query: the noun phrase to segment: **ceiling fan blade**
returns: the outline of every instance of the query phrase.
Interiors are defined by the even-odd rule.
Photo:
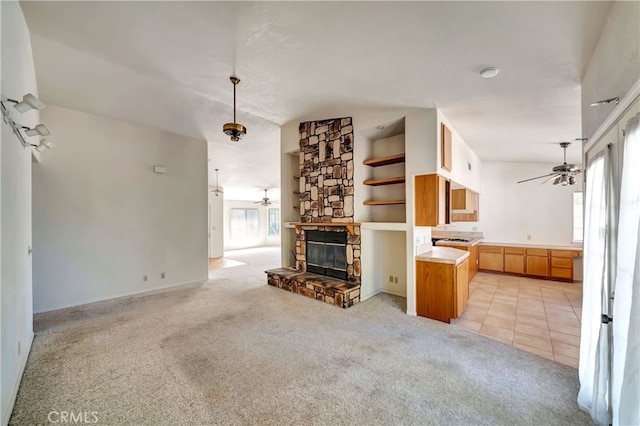
[[[554,176],[558,174],[554,172],[549,174],[536,177],[527,179],[520,181],[516,182],[519,183],[527,182],[529,181],[534,180],[551,176]]]
[[[551,176],[543,181],[541,184],[542,185],[557,177],[558,176],[560,176],[560,174],[555,174]]]

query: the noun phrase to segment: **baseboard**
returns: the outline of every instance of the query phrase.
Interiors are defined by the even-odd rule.
[[[401,297],[406,298],[406,293],[403,293],[391,291],[383,289],[380,291],[387,294],[389,294]]]
[[[54,308],[41,311],[34,312],[34,314],[39,314],[43,313],[56,311],[69,308],[87,305],[90,304],[117,299],[130,296],[143,294],[175,287],[190,285],[207,282],[208,278],[189,282],[185,282],[170,284],[164,286],[147,289],[125,293],[113,296],[85,301],[79,303],[66,305]]]
[[[366,296],[361,293],[361,296],[360,301],[362,302],[367,300],[375,296],[383,291],[382,289],[379,289],[367,295]]]
[[[34,333],[31,333],[28,343],[25,348],[24,355],[21,361],[20,371],[15,384],[11,396],[10,402],[6,412],[2,414],[2,425],[4,426],[8,425],[13,409],[21,382],[21,380],[25,370],[27,361],[30,353],[34,337]]]

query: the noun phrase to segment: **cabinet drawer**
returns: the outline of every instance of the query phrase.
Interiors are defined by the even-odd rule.
[[[508,247],[504,247],[504,252],[505,254],[509,254],[524,255],[525,250],[523,249],[525,248]]]
[[[526,249],[526,253],[527,255],[538,256],[548,256],[548,250],[546,249],[539,249],[528,248]]]
[[[572,279],[572,269],[562,268],[553,268],[552,266],[551,271],[551,275],[552,277],[561,278]]]
[[[551,260],[551,265],[552,267],[565,268],[572,268],[573,266],[573,260],[572,258],[562,257],[552,257]]]
[[[499,246],[492,246],[480,245],[479,247],[479,251],[483,253],[495,253],[502,254],[503,250],[503,248]]]
[[[575,257],[576,253],[574,251],[566,250],[551,250],[551,256],[554,257],[559,257],[570,258]]]

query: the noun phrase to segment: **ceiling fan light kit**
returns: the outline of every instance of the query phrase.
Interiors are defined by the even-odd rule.
[[[583,171],[575,164],[568,164],[566,161],[566,149],[572,144],[569,142],[562,142],[559,144],[564,151],[564,161],[562,165],[559,165],[552,168],[552,173],[516,182],[518,183],[522,183],[543,178],[548,178],[542,182],[541,185],[553,179],[553,185],[568,186],[576,184],[575,176]]]
[[[247,131],[246,127],[236,122],[236,86],[241,80],[234,76],[231,76],[230,79],[233,85],[234,89],[233,119],[233,123],[228,123],[224,124],[223,129],[223,133],[230,137],[231,141],[238,142],[241,138],[245,136]]]

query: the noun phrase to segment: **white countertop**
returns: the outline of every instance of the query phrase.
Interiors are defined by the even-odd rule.
[[[583,248],[582,245],[568,246],[550,245],[530,244],[512,243],[490,242],[483,241],[481,244],[483,245],[496,246],[510,247],[529,248],[543,248],[561,250],[569,250],[582,251]]]
[[[456,265],[460,263],[470,256],[470,252],[465,251],[448,247],[436,247],[438,246],[432,248],[432,250],[416,256],[416,260],[438,263],[446,263]]]

